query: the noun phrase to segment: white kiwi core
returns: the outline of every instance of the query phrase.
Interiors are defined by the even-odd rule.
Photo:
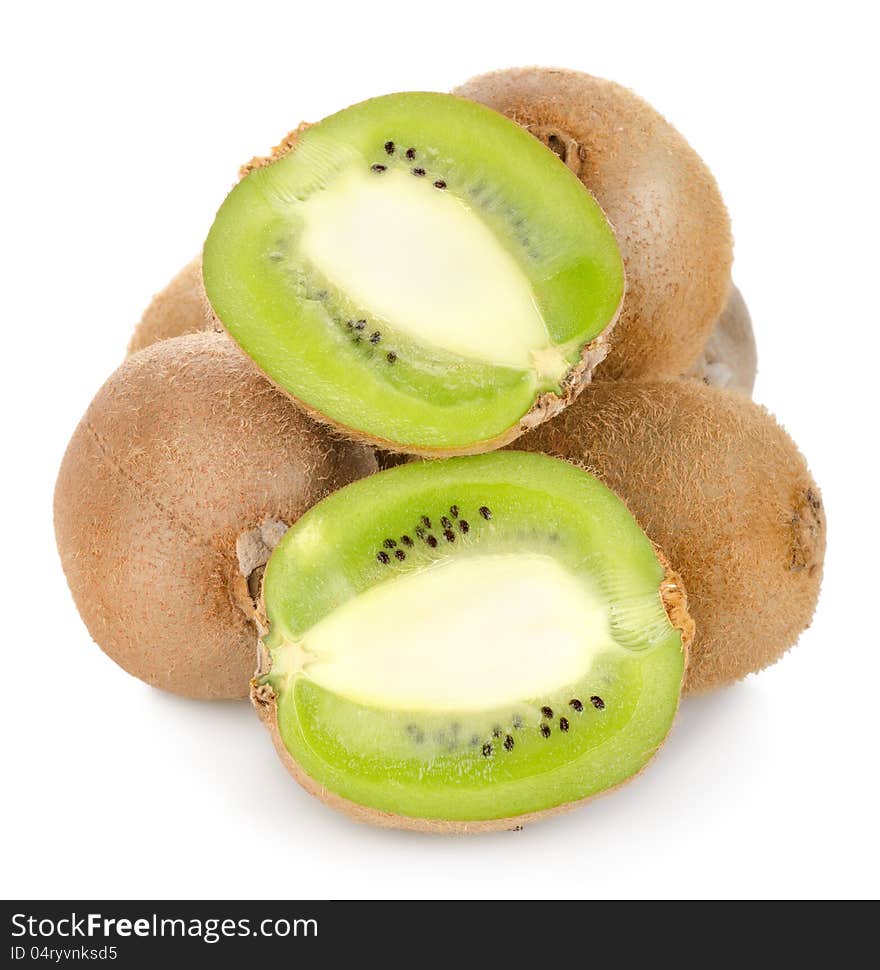
[[[348,600],[309,629],[291,650],[280,651],[277,659],[325,688],[363,704],[398,710],[484,710],[547,694],[560,687],[581,681],[601,653],[618,648],[611,635],[607,603],[587,583],[552,557],[532,552],[453,557],[373,586]]]
[[[559,380],[571,366],[552,344],[528,279],[511,251],[500,241],[478,213],[450,191],[435,186],[430,175],[417,177],[407,170],[392,168],[379,173],[357,167],[347,168],[321,190],[308,197],[301,205],[302,231],[299,250],[326,279],[374,318],[426,345],[436,347],[468,359],[537,372],[542,380]]]

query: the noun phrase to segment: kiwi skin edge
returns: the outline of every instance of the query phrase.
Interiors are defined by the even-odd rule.
[[[199,333],[160,342],[130,357],[100,389],[73,435],[59,470],[54,505],[56,539],[65,573],[79,611],[94,640],[122,667],[149,684],[195,699],[245,698],[256,661],[255,588],[270,549],[260,535],[261,525],[269,540],[328,493],[376,470],[375,458],[367,447],[339,439],[311,421],[267,381],[225,334]]]
[[[651,763],[653,756],[639,770],[619,784],[597,794],[540,811],[504,818],[470,821],[436,819],[397,815],[351,801],[321,786],[302,770],[287,750],[278,729],[276,696],[270,684],[260,684],[260,678],[268,671],[270,663],[268,653],[261,642],[259,646],[259,664],[251,684],[250,697],[258,715],[269,732],[278,755],[286,769],[301,787],[327,805],[347,815],[356,821],[380,827],[438,834],[476,834],[497,831],[519,830],[529,823],[566,812],[596,798],[605,796],[638,777]],[[665,573],[659,592],[672,625],[680,632],[684,657],[683,680],[686,676],[690,649],[694,637],[694,623],[688,611],[687,595],[680,577],[672,568],[661,550],[655,545],[655,551]]]

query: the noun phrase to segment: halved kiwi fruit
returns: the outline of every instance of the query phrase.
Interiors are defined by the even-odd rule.
[[[676,712],[692,628],[680,582],[616,496],[589,474],[555,458],[512,451],[401,466],[343,488],[306,513],[276,546],[265,572],[262,595],[267,630],[251,695],[290,771],[310,792],[364,820],[392,826],[422,829],[508,828],[613,788],[639,771],[663,742]]]
[[[560,160],[520,127],[484,106],[445,94],[409,93],[381,97],[358,104],[298,132],[287,153],[250,171],[231,192],[217,214],[203,251],[203,275],[208,298],[220,322],[268,376],[309,411],[352,435],[394,450],[434,456],[485,451],[509,441],[549,417],[575,397],[605,353],[606,332],[616,318],[624,291],[623,265],[613,232],[596,202]]]

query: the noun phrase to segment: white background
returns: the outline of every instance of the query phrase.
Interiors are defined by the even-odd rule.
[[[877,58],[870,3],[562,3],[392,2],[263,4],[18,4],[4,14],[0,56],[3,99],[2,145],[3,499],[2,789],[0,829],[4,843],[0,890],[5,897],[626,897],[877,896],[879,667],[877,494],[878,350]],[[240,162],[265,149],[302,118],[314,120],[364,97],[405,89],[445,90],[486,69],[536,63],[584,70],[632,86],[677,125],[714,170],[731,211],[736,239],[735,277],[752,308],[761,352],[757,397],[775,412],[802,447],[825,494],[830,532],[825,584],[815,623],[783,663],[733,688],[685,703],[671,740],[645,775],[617,794],[521,832],[479,837],[428,837],[360,827],[307,796],[285,775],[248,703],[198,704],[160,693],[125,675],[93,645],[72,604],[57,559],[51,525],[51,494],[63,448],[92,395],[121,359],[130,331],[154,291],[196,252]]]

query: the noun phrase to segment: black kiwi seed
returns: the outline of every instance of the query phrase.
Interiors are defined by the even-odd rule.
[[[417,167],[412,169],[412,173],[414,176],[421,177],[425,176],[426,172],[424,168]]]
[[[540,729],[542,736],[546,738],[551,735],[551,728],[547,723],[542,724]]]
[[[453,518],[458,518],[459,514],[459,509],[457,505],[452,505],[449,510]]]
[[[369,340],[371,344],[375,345],[379,342],[381,338],[381,334],[379,331],[375,331],[370,335]]]
[[[451,528],[452,523],[448,517],[442,516],[440,521],[443,528],[447,529]]]
[[[447,185],[446,181],[441,180],[437,180],[433,183],[435,188],[442,190],[446,189]]]
[[[422,526],[418,526],[414,529],[416,536],[420,539],[424,540],[425,536],[425,531]]]
[[[511,735],[507,735],[504,740],[503,745],[506,751],[510,751],[513,749],[515,741]]]
[[[406,556],[405,552],[401,549],[397,549],[394,554],[396,558],[400,561],[405,560]]]
[[[393,351],[386,354],[386,358],[388,362],[393,364],[397,359],[397,355]]]
[[[575,698],[569,701],[569,706],[574,710],[579,713],[583,711],[583,705],[580,700]]]
[[[438,544],[438,540],[432,535],[428,535],[426,539],[427,544],[432,548],[436,548]]]
[[[598,710],[604,710],[605,704],[602,698],[598,696],[594,695],[590,699],[592,706]]]
[[[521,716],[515,715],[512,720],[512,725],[514,729],[521,729],[523,726],[523,722]]]
[[[450,529],[446,529],[443,534],[447,541],[451,543],[455,541],[455,533]]]
[[[482,754],[486,757],[492,756],[493,751],[493,747],[491,743],[487,742],[483,744],[482,750]]]
[[[405,154],[407,159],[412,160],[416,157],[416,152],[414,148],[408,148]]]
[[[366,323],[366,319],[361,319],[355,322],[354,328],[359,331],[364,329]]]
[[[393,155],[395,150],[395,145],[393,141],[390,140],[385,142],[384,149],[388,155]]]
[[[559,721],[559,727],[561,731],[566,732],[569,730],[569,722],[566,717],[561,717]]]
[[[492,733],[494,737],[498,738],[502,736],[502,729],[500,725],[495,725],[493,729]]]
[[[549,719],[553,717],[553,710],[548,706],[543,706],[541,709],[542,717]]]
[[[462,534],[468,533],[470,528],[469,523],[465,520],[459,520],[459,529]]]
[[[480,506],[479,511],[480,515],[487,521],[492,518],[492,513],[489,508],[485,506]]]
[[[378,561],[383,564],[387,564],[390,562],[390,558],[386,552],[380,551],[377,556]]]
[[[402,544],[408,547],[412,547],[414,543],[411,537],[407,535],[403,535],[400,540]]]
[[[396,547],[396,541],[390,538],[384,539],[383,546],[387,549],[392,549]]]
[[[374,164],[370,167],[373,172],[380,173],[386,171],[387,167],[381,164]]]
[[[428,516],[422,516],[421,519],[422,524],[427,528],[430,529],[432,528],[432,522]]]

